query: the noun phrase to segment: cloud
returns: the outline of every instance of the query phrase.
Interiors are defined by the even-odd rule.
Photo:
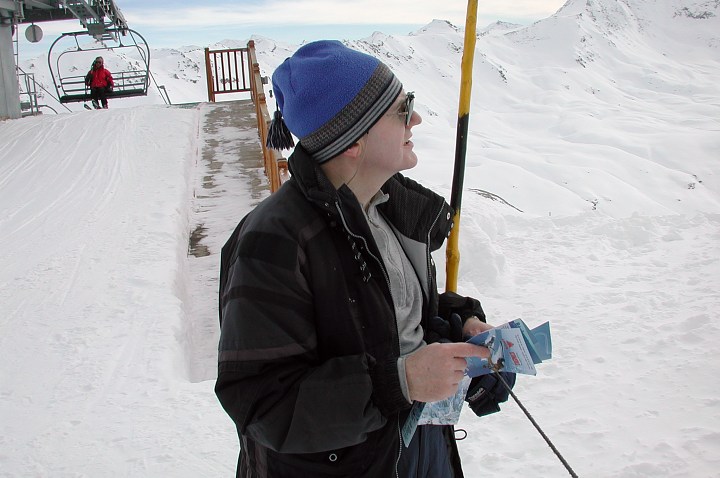
[[[206,4],[202,7],[193,6],[174,8],[172,15],[167,15],[167,9],[139,8],[123,12],[129,24],[164,29],[222,27],[232,26],[241,27],[264,25],[315,25],[370,24],[374,25],[395,24],[427,24],[433,19],[443,19],[459,25],[465,24],[467,2],[460,0],[395,0],[391,2],[384,0],[366,0],[343,3],[339,8],[336,0],[275,0],[267,2],[247,4],[230,3]],[[505,20],[521,18],[542,18],[556,12],[563,0],[492,0],[479,2],[478,17]]]
[[[434,19],[446,20],[461,27],[465,24],[467,2],[463,0],[361,0],[343,3],[339,8],[337,0],[259,0],[249,1],[207,0],[201,3],[180,2],[176,0],[159,0],[151,2],[144,0],[127,0],[122,11],[131,28],[141,33],[153,47],[173,47],[191,44],[205,45],[223,38],[244,38],[250,34],[261,34],[279,40],[293,43],[320,38],[359,38],[375,30],[388,33],[401,32],[406,33],[429,23]],[[546,17],[556,12],[565,0],[481,0],[478,5],[478,28],[483,27],[498,20],[526,24]],[[78,20],[42,23],[44,37],[41,43],[31,44],[26,41],[23,28],[20,37],[22,55],[38,55],[47,51],[48,46],[60,33],[83,30]]]

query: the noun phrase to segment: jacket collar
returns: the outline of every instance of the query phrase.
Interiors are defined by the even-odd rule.
[[[452,227],[453,210],[446,202],[444,198],[399,173],[397,173],[384,184],[381,190],[390,196],[390,200],[378,207],[392,224],[403,234],[415,240],[428,243],[432,251],[439,248]],[[345,184],[337,190],[316,162],[299,142],[288,161],[291,175],[306,198],[333,217],[338,213],[336,203],[344,210],[363,215],[362,210],[353,192]]]
[[[288,161],[288,167],[291,175],[291,179],[295,181],[303,194],[307,199],[324,209],[329,209],[334,210],[334,204],[337,200],[338,192],[319,166],[305,149],[301,143],[298,143],[295,148]]]

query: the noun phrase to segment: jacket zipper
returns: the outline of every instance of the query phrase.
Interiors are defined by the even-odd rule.
[[[354,233],[350,230],[343,213],[338,202],[335,202],[335,206],[342,221],[344,227],[348,234],[357,239],[362,241],[368,254],[377,262],[384,276],[388,290],[392,299],[391,287],[388,273],[381,259],[377,258],[370,250],[365,237]],[[399,414],[396,422],[399,441],[397,457],[395,463],[395,472],[396,478],[399,478],[398,466],[402,453],[403,441]],[[397,324],[397,318],[396,316],[394,322],[396,330],[397,349],[399,355],[401,347],[400,344],[399,332]]]
[[[443,211],[443,207],[441,206],[432,223],[428,230],[426,241],[426,260],[427,262],[426,279],[428,282],[428,292],[432,286],[431,279],[431,270],[432,258],[430,250],[430,238],[431,234],[439,219]]]
[[[395,464],[395,474],[396,478],[399,478],[399,472],[398,468],[402,453],[403,441],[400,423],[400,419],[399,414],[396,419],[397,430],[399,438],[399,445],[397,458]]]
[[[364,236],[356,234],[350,230],[342,210],[339,203],[336,200],[335,205],[343,224],[344,228],[348,234],[357,239],[362,241],[368,254],[376,261],[382,271],[389,291],[391,290],[389,275],[382,261],[371,252]],[[428,291],[432,285],[431,280],[431,269],[432,259],[430,251],[430,236],[442,213],[442,205],[428,230],[426,242],[426,256],[427,266],[425,279],[428,284]],[[398,466],[402,453],[403,441],[399,415],[396,423],[399,440],[399,444],[397,458],[395,464],[395,477],[399,478],[399,473]],[[394,322],[395,322],[398,353],[400,352],[400,344],[399,331],[397,327],[397,317]]]
[[[381,259],[377,257],[371,252],[369,248],[366,240],[364,236],[359,235],[351,231],[347,223],[343,213],[338,202],[335,202],[336,209],[337,209],[341,218],[344,227],[348,234],[357,239],[362,241],[364,245],[368,255],[370,255],[378,264],[383,273],[388,289],[388,291],[391,291],[389,276],[387,272]],[[399,346],[399,339],[398,337],[398,348]]]

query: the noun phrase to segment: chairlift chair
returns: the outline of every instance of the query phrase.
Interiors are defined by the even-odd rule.
[[[64,33],[52,43],[48,55],[48,67],[61,103],[84,102],[90,100],[90,92],[85,83],[85,77],[95,57],[102,51],[116,51],[123,50],[138,66],[137,70],[130,68],[116,72],[109,68],[114,80],[114,88],[107,98],[123,98],[147,95],[149,84],[149,74],[150,52],[146,41],[138,32],[125,28],[120,36],[120,31],[109,30],[102,38],[102,42],[97,41],[81,46],[78,37],[94,37],[87,31]],[[52,49],[67,43],[69,39],[75,41],[65,48],[55,57]],[[127,67],[131,66],[130,60]]]

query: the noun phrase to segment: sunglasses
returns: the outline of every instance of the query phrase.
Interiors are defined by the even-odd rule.
[[[408,92],[404,101],[401,111],[398,112],[399,115],[405,115],[405,121],[404,119],[405,126],[409,126],[411,121],[412,116],[414,109],[414,101],[415,97],[414,92]]]

